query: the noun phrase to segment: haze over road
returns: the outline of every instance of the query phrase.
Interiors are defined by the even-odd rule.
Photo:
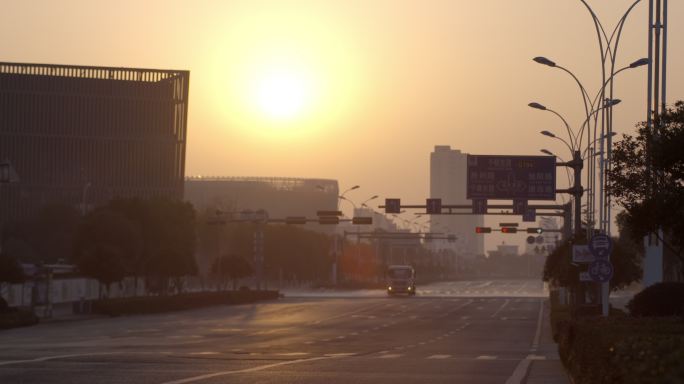
[[[433,284],[419,287],[417,297],[386,297],[382,291],[308,293],[262,304],[218,307],[159,315],[122,317],[52,323],[0,332],[0,383],[255,383],[490,383],[521,382],[527,371],[556,359],[555,351],[539,348],[540,338],[548,332],[542,282],[528,280],[479,280],[474,281]]]

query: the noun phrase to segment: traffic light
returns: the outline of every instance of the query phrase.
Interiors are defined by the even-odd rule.
[[[339,217],[335,216],[322,216],[318,218],[319,225],[320,224],[324,224],[322,225],[329,224],[333,225],[335,224],[339,224]]]
[[[517,233],[517,228],[513,227],[502,227],[501,230],[502,233],[511,234],[513,234]]]
[[[490,227],[476,227],[475,229],[477,234],[491,233],[491,231],[492,231]]]
[[[342,212],[340,211],[334,210],[336,211],[330,211],[324,210],[322,211],[317,211],[317,216],[342,216]]]
[[[288,224],[306,224],[307,219],[305,218],[307,217],[286,217],[285,219],[285,223]]]
[[[352,220],[352,224],[359,225],[372,225],[372,217],[353,217]]]
[[[542,234],[543,232],[543,228],[527,228],[527,233],[534,234]]]

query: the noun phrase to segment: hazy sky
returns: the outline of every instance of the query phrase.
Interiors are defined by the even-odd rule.
[[[534,63],[531,58],[542,54],[574,71],[593,95],[600,86],[600,62],[597,41],[591,18],[579,0],[325,1],[18,1],[0,0],[0,61],[179,69],[191,70],[187,175],[324,177],[338,179],[342,189],[357,183],[362,187],[348,196],[358,202],[375,194],[420,203],[429,193],[429,154],[435,144],[445,144],[473,154],[538,154],[541,147],[565,155],[563,144],[539,135],[540,129],[563,133],[561,122],[551,114],[527,108],[529,101],[537,101],[564,114],[574,127],[581,125],[583,110],[577,87],[566,73]],[[616,96],[624,102],[615,108],[615,130],[632,133],[635,123],[645,119],[646,67],[621,73],[616,80]],[[684,53],[682,48],[684,1],[670,1],[668,99],[684,99]],[[618,54],[618,68],[647,55],[647,0],[634,9],[626,24]],[[611,30],[633,0],[589,0],[605,27]],[[564,184],[564,173],[557,178]]]

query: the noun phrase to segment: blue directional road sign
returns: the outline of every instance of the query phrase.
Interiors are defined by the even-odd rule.
[[[600,282],[604,283],[610,281],[613,275],[613,268],[612,264],[608,261],[604,260],[597,260],[589,265],[588,272],[593,281]]]
[[[527,208],[523,214],[522,217],[522,221],[525,222],[535,222],[536,220],[536,210],[533,208]]]
[[[473,206],[472,207],[472,213],[475,214],[487,214],[487,200],[485,199],[473,199],[472,202]]]
[[[513,199],[536,200],[556,200],[556,165],[555,158],[551,156],[508,156],[486,155],[467,155],[467,178],[466,199],[481,199],[504,200]]]
[[[385,201],[385,213],[390,214],[399,214],[401,210],[401,204],[400,199],[392,198],[386,198]]]
[[[527,208],[527,200],[523,199],[514,199],[513,202],[513,214],[516,215],[523,215],[525,212]]]
[[[608,236],[604,234],[600,234],[592,237],[592,238],[588,245],[589,249],[597,260],[609,260],[609,258],[613,248],[612,239]]]
[[[442,204],[442,202],[440,198],[430,198],[426,199],[426,213],[429,214],[441,214]]]

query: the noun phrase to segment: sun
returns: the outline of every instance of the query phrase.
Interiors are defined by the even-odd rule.
[[[311,75],[302,69],[282,67],[265,69],[255,75],[252,98],[261,115],[271,120],[280,121],[287,121],[302,117],[312,107],[315,90]]]

